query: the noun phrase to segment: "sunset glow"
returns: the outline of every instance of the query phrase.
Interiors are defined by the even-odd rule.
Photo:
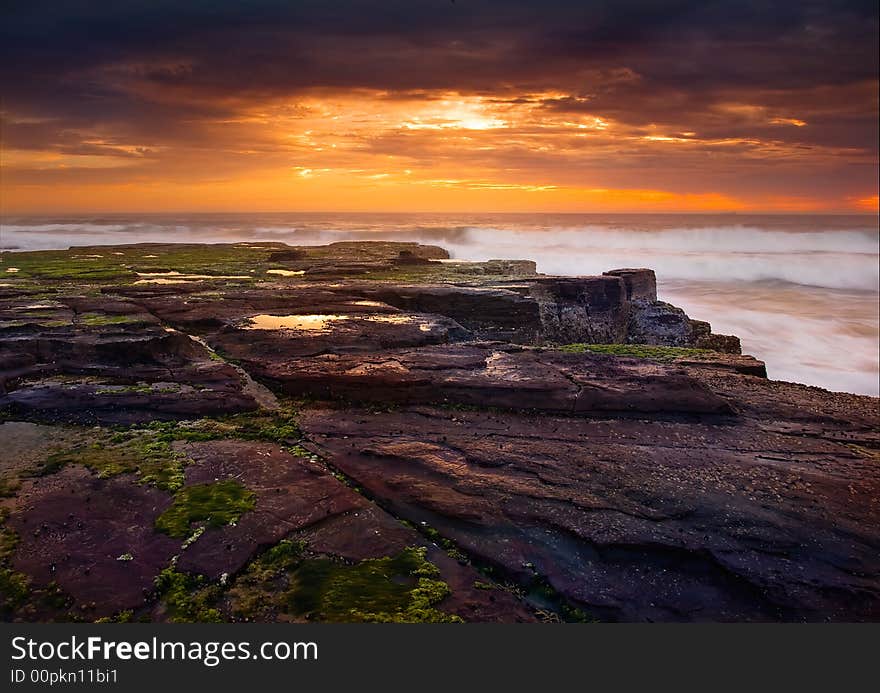
[[[168,210],[573,211],[877,211],[877,80],[867,63],[862,71],[847,64],[858,57],[829,31],[820,50],[848,76],[810,71],[802,54],[769,40],[760,50],[773,53],[798,73],[778,78],[764,66],[739,65],[751,78],[719,75],[715,84],[692,83],[685,64],[704,49],[659,29],[650,36],[656,50],[649,59],[638,43],[542,55],[533,44],[542,34],[560,29],[520,7],[511,23],[497,26],[451,5],[420,17],[433,39],[422,46],[404,45],[392,29],[376,27],[354,35],[322,23],[323,42],[306,36],[291,16],[234,35],[225,24],[182,27],[180,36],[112,42],[102,50],[89,46],[64,66],[33,46],[17,58],[15,75],[7,62],[2,120],[3,212]],[[72,52],[82,39],[59,25],[55,30]],[[31,55],[32,80],[47,79],[39,91],[21,77]],[[136,7],[120,18],[119,32],[141,18]],[[788,38],[807,41],[799,24],[786,29]],[[852,17],[835,15],[828,20],[849,26]],[[232,67],[226,52],[234,47],[240,57]],[[575,15],[588,24],[594,20],[585,9]]]

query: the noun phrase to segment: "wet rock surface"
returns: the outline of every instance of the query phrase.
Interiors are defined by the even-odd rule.
[[[205,414],[256,409],[257,403],[244,391],[238,373],[229,365],[212,359],[208,350],[185,334],[163,326],[158,319],[134,303],[101,297],[61,296],[48,302],[7,298],[0,313],[0,406],[27,415],[64,420],[124,423],[155,418],[183,418]]]
[[[651,269],[611,270],[601,277],[540,276],[531,261],[460,262],[437,247],[385,242],[296,247],[267,243],[204,246],[151,244],[14,254],[17,272],[0,289],[0,462],[0,615],[7,620],[460,620],[496,621],[621,620],[880,620],[880,488],[878,400],[767,380],[763,362],[741,352],[737,337],[712,334],[711,326],[658,299]]]
[[[102,481],[83,468],[71,468],[27,484],[17,501],[7,524],[19,537],[11,568],[26,575],[37,585],[54,584],[73,600],[83,615],[105,616],[141,605],[153,587],[153,580],[178,550],[179,542],[154,530],[154,521],[168,503],[167,495],[154,488],[133,484],[123,476]]]
[[[880,618],[878,511],[876,503],[880,480],[875,460],[823,436],[801,437],[778,433],[753,420],[710,424],[687,421],[618,420],[594,421],[557,417],[416,408],[387,413],[310,409],[301,421],[316,450],[399,514],[431,524],[474,557],[528,582],[535,574],[545,577],[553,588],[586,611],[604,620],[859,620]]]
[[[326,354],[308,359],[285,359],[261,365],[260,374],[287,394],[328,399],[397,403],[439,403],[572,413],[586,415],[607,412],[660,412],[714,415],[733,414],[732,407],[680,368],[633,359],[620,359],[598,354],[577,355],[541,350],[518,349],[495,343],[469,343],[464,345],[385,351],[380,354],[352,355]]]

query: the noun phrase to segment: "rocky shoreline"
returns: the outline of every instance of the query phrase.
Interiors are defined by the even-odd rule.
[[[877,399],[768,380],[762,361],[741,354],[740,343],[657,298],[655,274],[650,269],[618,269],[593,278],[540,276],[531,261],[456,262],[441,248],[414,244],[350,242],[308,248],[269,243],[212,245],[146,244],[0,255],[0,446],[0,608],[3,620],[314,621],[801,621],[880,620],[880,441]]]

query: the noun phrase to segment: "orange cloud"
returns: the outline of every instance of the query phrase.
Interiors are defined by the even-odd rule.
[[[4,212],[197,210],[258,211],[697,211],[877,209],[877,197],[840,202],[840,195],[767,191],[750,180],[771,170],[782,180],[845,161],[866,162],[864,153],[840,147],[813,145],[766,136],[736,137],[701,135],[699,131],[627,124],[589,108],[590,100],[556,91],[487,95],[440,91],[413,94],[357,89],[339,92],[319,90],[293,98],[276,98],[257,102],[225,101],[222,108],[186,122],[186,128],[147,135],[105,125],[53,133],[47,123],[20,123],[8,117],[14,133],[39,133],[42,141],[11,143],[3,153],[3,207]],[[779,116],[760,106],[733,104],[721,109],[728,117],[805,129],[801,120]],[[575,112],[557,107],[561,103],[576,105]]]

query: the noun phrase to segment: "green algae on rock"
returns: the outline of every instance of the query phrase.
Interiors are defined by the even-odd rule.
[[[678,358],[700,356],[711,354],[710,350],[697,348],[636,344],[596,344],[575,343],[558,346],[559,350],[568,353],[581,353],[590,352],[622,357],[631,357],[666,362],[671,362]]]
[[[179,441],[198,442],[223,439],[235,439],[273,442],[285,444],[301,439],[301,435],[296,418],[296,411],[293,407],[285,406],[276,411],[260,410],[222,416],[210,417],[189,421],[152,421],[144,427],[134,427],[133,430],[139,430],[155,435],[156,439],[164,442]]]
[[[36,471],[40,475],[56,471],[66,464],[81,464],[92,470],[102,479],[126,473],[136,474],[140,483],[152,484],[164,490],[173,491],[183,485],[184,457],[173,451],[167,442],[146,436],[118,433],[114,435],[106,434],[94,442],[51,454]]]
[[[19,540],[17,533],[13,530],[1,524],[5,518],[0,515],[0,565],[7,561],[11,556]]]
[[[30,593],[30,581],[27,576],[8,567],[0,567],[0,615],[7,617],[23,605],[27,600]]]
[[[343,261],[351,264],[351,258],[357,255],[360,271],[376,270],[390,267],[402,258],[404,262],[411,256],[424,261],[449,257],[441,248],[402,242],[345,242],[316,247],[295,248],[282,243],[235,243],[203,244],[148,243],[113,246],[85,246],[68,249],[15,253],[16,267],[3,278],[18,282],[29,280],[94,283],[111,282],[134,283],[145,275],[157,275],[155,281],[162,281],[160,275],[165,274],[164,280],[186,281],[188,274],[205,281],[232,277],[256,281],[270,281],[284,275],[266,275],[267,270],[284,270],[299,278],[309,270],[325,273]]]
[[[224,620],[221,613],[215,606],[221,594],[220,586],[207,583],[203,576],[195,576],[176,571],[173,567],[167,567],[156,577],[155,584],[167,621],[188,623],[197,622],[219,623]]]
[[[76,319],[78,324],[93,327],[99,327],[117,325],[131,325],[150,322],[149,316],[141,315],[133,315],[127,314],[115,315],[96,312],[89,312],[78,315]]]
[[[353,564],[326,557],[305,557],[303,544],[284,540],[251,564],[236,582],[231,592],[234,613],[239,617],[259,620],[272,619],[277,613],[312,621],[349,622],[462,622],[459,616],[444,612],[436,607],[450,594],[449,586],[439,578],[439,569],[425,558],[425,547],[410,547],[393,556],[366,559]]]
[[[204,523],[209,527],[221,527],[235,522],[246,512],[253,509],[255,505],[255,494],[236,481],[229,479],[211,483],[182,487],[176,494],[171,506],[157,518],[155,525],[157,530],[178,538],[185,538],[191,534],[193,523]]]

